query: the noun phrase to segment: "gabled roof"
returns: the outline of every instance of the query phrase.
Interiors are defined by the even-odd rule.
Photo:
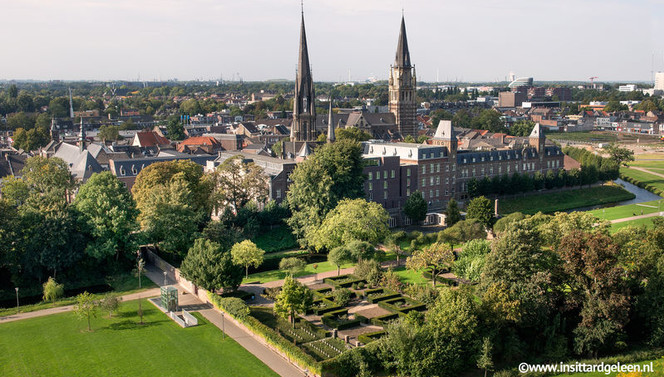
[[[197,136],[195,137],[191,137],[179,143],[179,145],[199,146],[200,145],[219,146],[221,145],[219,141],[213,137],[209,136]]]
[[[139,145],[141,147],[147,147],[165,145],[170,145],[170,141],[164,137],[159,135],[153,131],[144,131],[142,132],[137,132],[135,137],[138,139]]]

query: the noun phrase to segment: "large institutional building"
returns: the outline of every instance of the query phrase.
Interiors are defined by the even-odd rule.
[[[364,171],[366,175],[365,187],[366,199],[382,204],[391,215],[390,226],[409,224],[402,211],[405,200],[416,191],[420,191],[429,205],[428,223],[440,223],[442,212],[451,198],[464,202],[467,197],[469,180],[517,173],[533,175],[563,168],[564,156],[560,148],[547,142],[538,124],[527,138],[514,137],[503,134],[493,134],[483,130],[455,129],[450,121],[441,121],[433,138],[423,145],[389,141],[400,139],[407,135],[416,135],[416,78],[409,52],[404,19],[402,19],[395,60],[390,69],[389,84],[389,114],[356,114],[354,121],[349,116],[346,125],[357,124],[366,118],[375,121],[364,128],[375,135],[391,135],[391,138],[382,137],[363,143],[363,154],[367,163]],[[279,202],[284,201],[290,182],[289,176],[298,162],[307,157],[317,145],[314,141],[322,130],[316,129],[317,120],[314,104],[315,92],[310,68],[304,22],[302,18],[298,64],[295,88],[294,111],[290,142],[285,143],[282,158],[251,155],[240,152],[222,152],[216,160],[208,162],[208,170],[239,153],[261,166],[270,177],[270,198]],[[319,123],[326,123],[328,143],[334,141],[335,128],[342,122],[333,122],[331,111],[326,122],[318,118]]]

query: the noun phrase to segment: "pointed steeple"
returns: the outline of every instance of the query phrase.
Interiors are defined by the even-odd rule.
[[[316,137],[316,132],[315,128],[316,122],[315,97],[314,84],[311,72],[308,51],[303,12],[302,14],[297,74],[296,75],[292,130],[291,131],[291,141],[313,141]]]
[[[402,15],[400,34],[399,36],[394,67],[400,67],[409,68],[411,67],[411,63],[406,33],[405,22],[404,16]]]
[[[332,103],[332,93],[330,93],[329,105],[328,122],[328,127],[327,142],[330,143],[334,142],[336,138],[335,136],[335,132],[333,120]]]

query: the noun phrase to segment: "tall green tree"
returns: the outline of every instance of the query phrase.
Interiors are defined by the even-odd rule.
[[[627,162],[634,161],[634,152],[628,148],[620,147],[613,143],[604,148],[606,153],[608,153],[610,157],[609,158],[613,161],[619,165],[628,166]]]
[[[347,128],[340,128],[335,130],[335,135],[337,140],[351,140],[357,142],[366,141],[370,140],[372,136],[368,132],[363,131],[356,127],[349,127]]]
[[[187,254],[180,267],[183,276],[197,285],[211,292],[215,292],[221,289],[226,289],[235,290],[240,284],[242,280],[242,267],[233,263],[231,253],[227,250],[223,250],[219,244],[203,238],[198,238]]]
[[[428,208],[427,202],[424,199],[420,191],[415,191],[409,196],[404,204],[403,213],[415,224],[419,224],[425,219]]]
[[[329,211],[336,207],[340,200],[360,198],[364,195],[364,182],[365,178],[363,173],[364,163],[360,144],[351,140],[338,140],[337,142],[323,145],[316,150],[312,157],[299,164],[290,176],[292,182],[287,195],[287,201],[293,215],[288,222],[293,229],[295,234],[303,245],[307,246],[307,235],[316,231]]]
[[[448,201],[445,213],[446,217],[446,224],[449,228],[454,225],[461,220],[461,215],[458,206],[458,204],[454,198],[452,198]]]
[[[355,241],[365,241],[375,245],[383,240],[389,233],[389,215],[381,205],[373,202],[368,202],[363,199],[345,199],[340,202],[335,209],[328,213],[318,230],[309,237],[308,244],[313,245],[319,250],[325,249],[330,250],[338,246],[342,245]]]
[[[226,160],[216,168],[215,172],[210,176],[214,188],[212,198],[214,205],[219,208],[230,206],[236,214],[238,210],[251,201],[263,204],[268,199],[268,176],[264,173],[262,168],[252,162],[247,163],[243,161],[243,157],[239,155]]]
[[[352,256],[350,250],[345,246],[337,246],[331,250],[328,254],[328,261],[337,267],[338,277],[340,274],[340,269],[343,264],[348,263],[352,261]]]
[[[619,249],[609,236],[596,233],[587,233],[577,230],[573,230],[562,238],[558,251],[563,261],[563,267],[568,276],[567,283],[570,292],[565,296],[570,307],[580,309],[581,321],[574,331],[575,352],[596,357],[599,352],[612,350],[619,345],[615,343],[625,340],[624,328],[629,319],[630,303],[630,291],[625,279],[626,272],[619,262]]]
[[[431,272],[432,278],[432,283],[435,288],[436,284],[436,280],[439,274],[446,269],[449,269],[453,264],[455,257],[449,245],[442,243],[434,243],[421,250],[417,250],[413,252],[412,256],[408,257],[406,264],[407,268],[409,269],[421,271],[428,268]]]
[[[311,306],[313,302],[313,293],[306,286],[289,276],[287,276],[282,287],[281,291],[276,298],[274,308],[275,313],[287,319],[295,326],[295,314],[304,314]]]
[[[86,222],[92,238],[86,249],[87,254],[97,259],[104,259],[113,255],[117,261],[121,255],[131,257],[135,252],[138,242],[135,232],[139,228],[136,220],[138,213],[134,201],[126,187],[110,171],[101,173],[93,174],[87,182],[81,186],[73,204],[81,215],[82,220]]]
[[[477,219],[481,223],[487,228],[490,228],[494,220],[493,215],[493,207],[491,201],[484,196],[480,196],[471,200],[467,208],[467,219]]]
[[[265,251],[259,248],[251,240],[245,240],[234,245],[231,250],[232,259],[235,264],[245,267],[245,277],[248,277],[248,270],[249,266],[253,266],[256,268],[263,263],[263,258]]]

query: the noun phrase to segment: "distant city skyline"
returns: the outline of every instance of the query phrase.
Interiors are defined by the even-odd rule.
[[[402,9],[404,9],[411,55],[419,81],[459,81],[474,82],[505,81],[511,71],[518,77],[531,76],[537,81],[585,81],[596,76],[598,81],[652,81],[651,71],[664,71],[664,47],[657,36],[664,35],[664,0],[562,0],[554,2],[518,0],[450,0],[443,2],[428,0],[338,0],[333,2],[316,0],[304,3],[310,57],[314,81],[363,81],[369,77],[385,81],[394,58]],[[207,0],[63,0],[56,2],[41,0],[0,0],[3,57],[0,61],[0,79],[69,80],[190,80],[243,79],[249,81],[295,78],[299,34],[300,2],[296,0],[217,1]]]

